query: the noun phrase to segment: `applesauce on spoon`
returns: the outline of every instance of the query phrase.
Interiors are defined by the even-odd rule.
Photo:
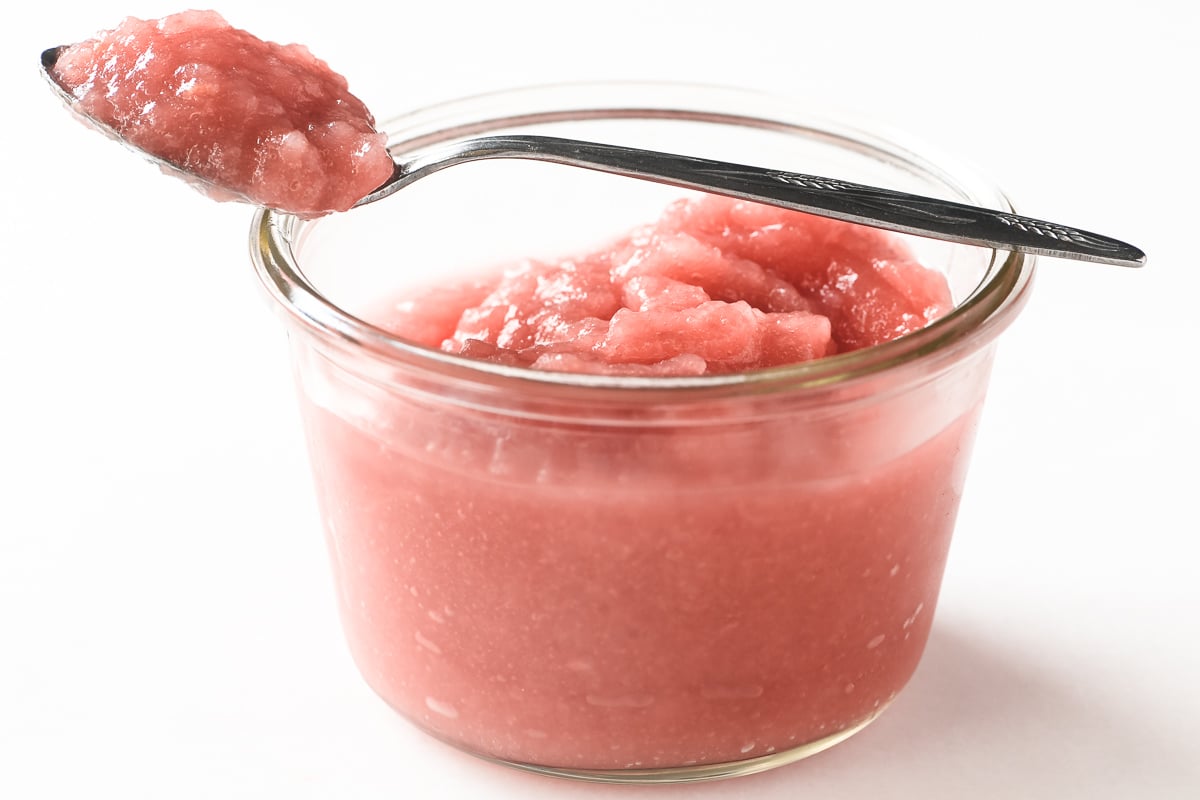
[[[144,152],[217,199],[234,199],[309,215],[346,210],[392,175],[393,167],[385,135],[375,130],[373,117],[363,103],[348,91],[348,82],[301,45],[281,45],[264,41],[230,25],[215,11],[186,11],[153,21],[127,17],[117,28],[76,44],[47,51],[42,63],[51,80],[68,94],[71,107],[97,127]]]

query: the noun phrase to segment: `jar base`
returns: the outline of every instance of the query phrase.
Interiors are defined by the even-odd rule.
[[[825,737],[784,751],[742,760],[721,763],[642,769],[599,769],[565,768],[511,761],[476,753],[479,757],[496,764],[542,775],[595,783],[620,784],[666,784],[711,781],[749,775],[788,765],[826,750],[844,741],[863,729],[878,717],[885,708],[881,707],[874,714],[851,726]]]

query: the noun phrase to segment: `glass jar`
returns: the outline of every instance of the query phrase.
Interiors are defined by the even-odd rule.
[[[956,308],[928,327],[885,344],[801,364],[726,375],[666,378],[564,374],[469,360],[395,337],[369,321],[381,302],[430,285],[451,284],[481,265],[574,251],[651,219],[680,190],[566,167],[526,162],[480,162],[437,173],[374,205],[313,221],[263,210],[255,220],[252,256],[287,325],[308,444],[349,647],[366,681],[392,707],[434,736],[484,758],[546,773],[613,782],[685,781],[750,773],[794,761],[844,740],[880,714],[912,676],[928,636],[997,336],[1013,320],[1027,293],[1035,265],[1029,256],[905,237],[927,265],[947,275]],[[1000,191],[944,158],[770,96],[712,87],[598,84],[540,87],[469,98],[408,114],[385,125],[397,156],[470,135],[526,132],[604,141],[823,175],[1006,209]]]

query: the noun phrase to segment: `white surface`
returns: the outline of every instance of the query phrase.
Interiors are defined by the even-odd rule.
[[[1200,70],[1200,23],[1193,3],[1141,1],[1110,12],[1108,4],[1000,3],[803,3],[605,1],[578,13],[570,3],[461,1],[441,16],[437,4],[346,4],[347,18],[300,3],[228,4],[230,21],[275,40],[302,41],[340,70],[380,116],[483,89],[574,78],[661,78],[743,85],[841,105],[915,134],[997,176],[1024,212],[1123,237],[1149,251],[1144,272],[1044,260],[1032,303],[1004,339],[929,651],[914,681],[881,720],[847,743],[804,763],[753,778],[685,788],[623,790],[541,779],[483,764],[430,741],[393,716],[362,684],[342,647],[291,394],[281,327],[260,296],[246,257],[249,209],[213,204],[73,123],[38,80],[35,60],[43,47],[83,38],[129,14],[154,17],[181,8],[157,2],[57,2],[24,6],[21,21],[0,31],[5,86],[0,359],[0,797],[585,798],[1189,798],[1200,796],[1200,581],[1196,581],[1197,379],[1196,143],[1189,115]]]

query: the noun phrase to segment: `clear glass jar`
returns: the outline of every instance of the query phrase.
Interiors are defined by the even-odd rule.
[[[253,256],[261,278],[286,320],[316,484],[349,645],[367,683],[400,713],[438,738],[485,758],[547,773],[614,782],[684,781],[750,773],[793,761],[840,742],[881,714],[915,670],[928,636],[997,335],[1014,318],[1031,284],[1032,257],[911,238],[924,263],[947,274],[957,307],[931,326],[890,343],[798,365],[719,376],[648,378],[561,374],[471,361],[396,338],[366,321],[381,300],[516,258],[574,251],[653,218],[679,190],[560,166],[507,161],[464,165],[422,180],[384,202],[314,221],[263,211],[254,222]],[[471,98],[408,114],[387,124],[394,153],[406,153],[469,134],[531,132],[634,145],[831,176],[1000,208],[1009,204],[996,188],[947,160],[770,96],[711,87],[607,84],[532,88]]]

